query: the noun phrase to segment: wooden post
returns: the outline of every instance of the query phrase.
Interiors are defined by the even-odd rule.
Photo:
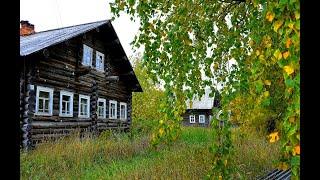
[[[91,117],[92,123],[91,127],[92,133],[96,134],[98,130],[97,123],[97,109],[98,93],[98,89],[97,82],[94,80],[92,83],[92,91],[90,100],[91,102],[90,101],[91,111],[90,115]]]
[[[131,124],[131,120],[132,106],[132,92],[130,92],[130,93],[127,100],[127,122],[130,129]]]

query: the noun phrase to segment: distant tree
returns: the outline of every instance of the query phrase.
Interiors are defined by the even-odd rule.
[[[141,63],[139,57],[135,57],[134,62],[134,70],[137,77],[143,89],[143,93],[137,92],[133,93],[132,104],[133,131],[140,133],[147,133],[154,129],[158,124],[158,122],[161,117],[161,112],[159,111],[160,107],[161,101],[164,97],[163,91],[154,84],[151,79],[147,72],[145,67]]]

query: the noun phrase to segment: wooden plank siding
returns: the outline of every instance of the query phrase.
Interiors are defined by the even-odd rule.
[[[211,114],[212,116],[212,110],[208,109],[187,109],[183,116],[182,124],[185,126],[199,126],[208,127],[209,125],[209,119]],[[205,123],[199,123],[199,115],[205,115]],[[189,115],[195,115],[195,123],[190,123]]]
[[[106,44],[97,31],[93,30],[88,32],[83,35],[75,37],[64,42],[47,48],[46,50],[47,54],[45,56],[42,51],[37,52],[25,57],[21,58],[21,84],[20,99],[22,110],[25,103],[24,98],[26,95],[25,85],[26,81],[23,71],[30,70],[32,76],[29,83],[35,87],[28,95],[31,96],[32,101],[29,101],[30,115],[28,120],[21,120],[21,127],[29,122],[31,127],[29,135],[33,142],[46,138],[63,136],[72,132],[76,129],[80,129],[84,130],[89,129],[93,123],[92,115],[90,118],[78,118],[79,94],[90,96],[92,99],[92,86],[94,81],[96,82],[98,97],[106,99],[106,119],[97,119],[98,131],[120,128],[127,131],[130,127],[131,121],[131,108],[132,90],[128,86],[129,82],[122,78],[117,82],[110,82],[106,81],[106,76],[113,75],[120,75],[126,72],[128,68],[122,68],[120,62],[116,59],[111,59],[112,52],[108,48]],[[52,116],[43,116],[35,115],[35,102],[36,90],[38,86],[41,86],[54,89],[53,94],[53,112]],[[59,117],[60,91],[62,90],[74,93],[73,102],[73,117]],[[81,67],[83,43],[93,48],[93,66],[89,73],[82,75],[78,75],[77,72]],[[105,55],[104,68],[106,72],[100,72],[95,69],[95,56],[97,50]],[[109,100],[113,100],[117,101],[117,119],[113,120],[109,119]],[[127,121],[120,120],[120,102],[127,102]],[[93,108],[94,107],[90,106],[90,115]]]

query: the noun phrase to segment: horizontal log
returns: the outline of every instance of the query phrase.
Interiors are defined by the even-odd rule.
[[[31,124],[32,128],[62,128],[60,127],[70,128],[83,127],[87,127],[91,125],[92,123],[91,121],[87,121],[79,122],[81,121],[75,122],[53,122],[37,121],[33,121]]]
[[[49,128],[45,128],[43,129],[31,129],[31,133],[32,135],[37,134],[66,134],[66,133],[68,134],[73,132],[77,130],[74,128],[63,128],[57,129]]]
[[[108,76],[104,79],[106,79],[106,81],[118,82],[119,80],[119,76]]]

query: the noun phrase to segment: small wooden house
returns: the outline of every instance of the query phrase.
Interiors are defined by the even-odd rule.
[[[182,120],[183,125],[188,126],[199,126],[208,127],[212,118],[212,110],[213,108],[217,108],[219,105],[218,99],[212,98],[208,95],[211,93],[210,89],[206,88],[205,90],[205,94],[199,99],[195,97],[193,98],[191,106],[189,100],[186,101],[187,109],[184,115],[183,116],[183,122]]]
[[[132,92],[143,92],[131,65],[121,45],[113,26],[109,20],[89,23],[40,32],[34,32],[34,26],[27,21],[21,21],[20,38],[20,57],[19,61],[20,75],[20,98],[22,146],[26,148],[38,141],[47,138],[54,138],[64,136],[77,129],[94,132],[100,132],[107,129],[115,129],[130,130],[131,119]]]

